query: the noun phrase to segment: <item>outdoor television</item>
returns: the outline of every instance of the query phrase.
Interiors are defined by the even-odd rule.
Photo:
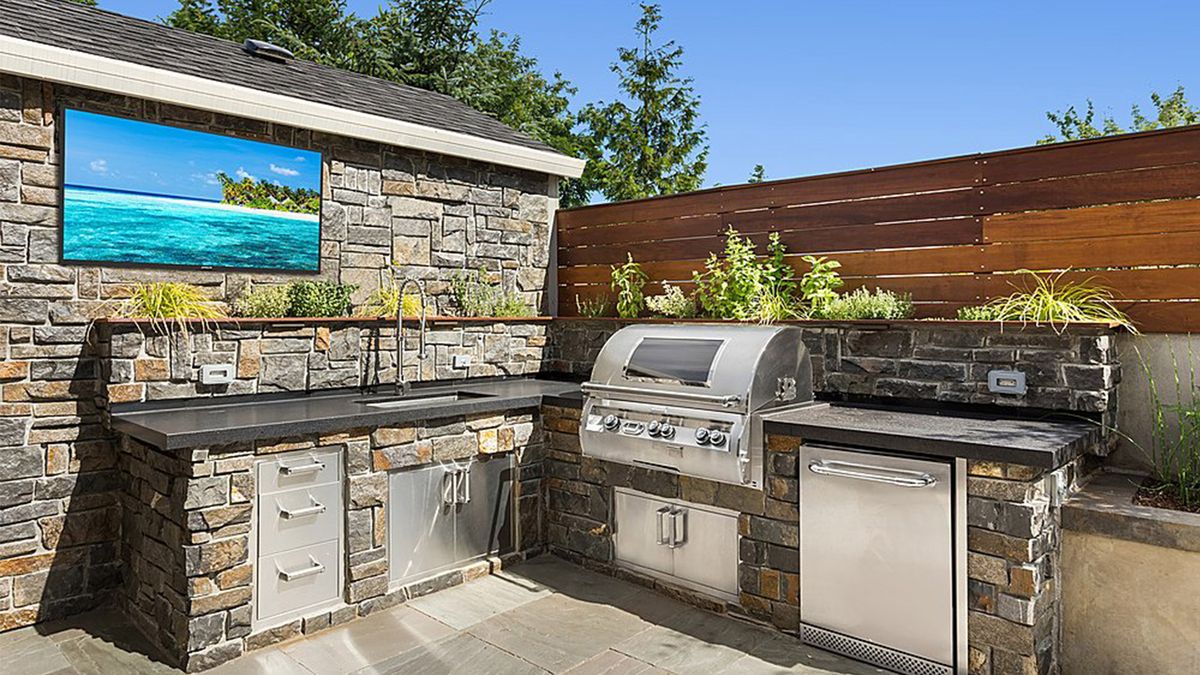
[[[83,263],[319,272],[322,156],[317,152],[141,121],[68,109],[63,124],[62,262]]]

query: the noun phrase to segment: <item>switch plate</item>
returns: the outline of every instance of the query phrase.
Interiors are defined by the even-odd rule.
[[[1024,395],[1027,391],[1025,372],[1011,370],[991,370],[988,374],[988,388],[990,392],[995,393],[1017,395]]]
[[[208,365],[202,365],[200,369],[200,383],[206,385],[222,385],[231,383],[234,379],[234,366],[231,364],[212,364]]]
[[[457,369],[468,368],[471,364],[471,356],[464,354],[457,354],[452,356],[452,367]]]

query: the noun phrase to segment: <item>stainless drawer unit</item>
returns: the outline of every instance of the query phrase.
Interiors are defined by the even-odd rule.
[[[616,487],[614,508],[616,523],[614,541],[616,561],[620,564],[728,600],[736,600],[738,552],[737,512],[658,497]]]
[[[256,502],[255,535],[255,628],[287,621],[340,601],[343,582],[342,533],[344,520],[341,451],[315,450],[293,453],[261,461],[256,466],[258,490]]]
[[[931,460],[851,449],[805,445],[800,448],[800,611],[802,639],[815,646],[845,654],[897,672],[930,675],[966,672],[965,460]]]
[[[421,468],[397,471],[390,475],[388,526],[389,568],[393,586],[411,583],[486,556],[509,552],[513,549],[514,535],[512,520],[514,469],[510,454],[466,461],[449,462]]]

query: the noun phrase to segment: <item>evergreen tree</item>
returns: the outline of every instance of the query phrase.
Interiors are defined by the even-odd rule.
[[[590,160],[583,184],[597,189],[610,200],[626,200],[689,191],[700,187],[707,165],[708,149],[705,126],[699,122],[699,99],[689,79],[678,74],[682,66],[683,49],[671,41],[660,44],[654,40],[662,18],[658,5],[643,4],[641,17],[636,25],[639,47],[618,49],[618,61],[610,67],[620,80],[620,88],[628,100],[587,105],[580,117],[587,130],[580,149]]]
[[[765,169],[762,164],[756,164],[753,169],[747,181],[749,183],[759,183],[766,180]]]

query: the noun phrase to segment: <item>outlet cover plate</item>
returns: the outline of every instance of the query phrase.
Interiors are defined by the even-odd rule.
[[[209,365],[202,365],[200,371],[200,383],[206,385],[224,385],[233,382],[235,373],[233,364],[211,364]]]
[[[988,374],[988,390],[993,393],[1015,395],[1024,395],[1027,391],[1025,372],[1013,370],[991,370]]]

